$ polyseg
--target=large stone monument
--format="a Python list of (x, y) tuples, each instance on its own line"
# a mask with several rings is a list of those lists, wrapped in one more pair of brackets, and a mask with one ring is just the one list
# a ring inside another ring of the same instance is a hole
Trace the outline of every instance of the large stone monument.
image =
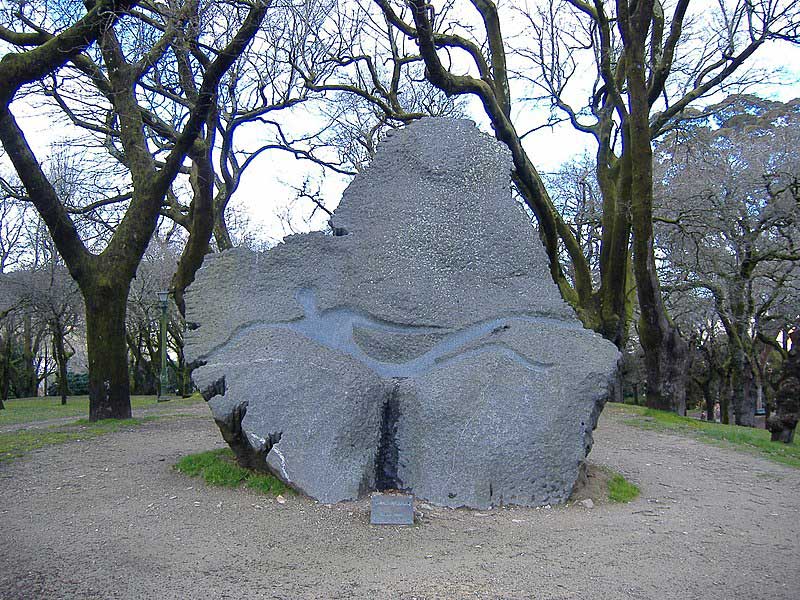
[(244, 465), (269, 470), (297, 489), (325, 503), (354, 499), (376, 489), (400, 489), (438, 505), (483, 508), (505, 504), (535, 506), (567, 500), (592, 443), (592, 431), (615, 380), (618, 354), (614, 346), (580, 324), (551, 281), (541, 244), (528, 216), (510, 197), (510, 156), (505, 147), (464, 120), (424, 119), (391, 134), (381, 145), (370, 167), (352, 181), (331, 221), (332, 236), (321, 232), (292, 236), (263, 254), (237, 249), (208, 257), (187, 295), (187, 358), (200, 364), (193, 377), (207, 399), (221, 431)]

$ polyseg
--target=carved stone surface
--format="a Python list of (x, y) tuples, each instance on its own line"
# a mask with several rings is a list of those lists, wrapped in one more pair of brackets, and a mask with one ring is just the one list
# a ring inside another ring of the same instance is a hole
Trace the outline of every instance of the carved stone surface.
[(540, 505), (567, 500), (592, 442), (591, 432), (616, 377), (617, 352), (613, 345), (582, 327), (552, 282), (540, 242), (527, 217), (510, 196), (510, 158), (506, 148), (465, 121), (426, 118), (392, 134), (379, 148), (372, 165), (351, 183), (331, 221), (335, 236), (316, 233), (293, 236), (263, 254), (237, 249), (208, 257), (187, 295), (187, 358), (203, 364), (193, 374), (226, 438), (243, 464), (271, 471), (301, 491), (325, 503), (353, 499), (375, 489), (399, 489), (436, 504), (482, 508), (503, 504)]

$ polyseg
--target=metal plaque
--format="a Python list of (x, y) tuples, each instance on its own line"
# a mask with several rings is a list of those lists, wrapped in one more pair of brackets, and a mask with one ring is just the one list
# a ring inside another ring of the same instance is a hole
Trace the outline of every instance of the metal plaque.
[(413, 496), (401, 494), (374, 494), (371, 498), (371, 524), (376, 525), (412, 525), (414, 521), (413, 502)]

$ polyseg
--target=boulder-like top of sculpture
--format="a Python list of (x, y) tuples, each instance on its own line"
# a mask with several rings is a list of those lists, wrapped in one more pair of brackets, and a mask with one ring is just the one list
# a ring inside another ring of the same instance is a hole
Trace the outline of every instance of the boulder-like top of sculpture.
[(238, 249), (209, 257), (187, 295), (187, 319), (194, 324), (187, 337), (187, 357), (203, 365), (194, 372), (195, 381), (210, 401), (215, 420), (242, 463), (271, 471), (309, 496), (328, 502), (355, 498), (373, 489), (403, 489), (439, 505), (485, 507), (501, 504), (539, 505), (567, 500), (591, 443), (591, 432), (614, 379), (617, 354), (614, 346), (582, 327), (551, 281), (541, 243), (526, 214), (510, 197), (510, 156), (503, 145), (476, 130), (472, 122), (425, 118), (387, 136), (369, 168), (350, 184), (331, 220), (332, 235), (317, 233), (292, 236), (263, 254)]

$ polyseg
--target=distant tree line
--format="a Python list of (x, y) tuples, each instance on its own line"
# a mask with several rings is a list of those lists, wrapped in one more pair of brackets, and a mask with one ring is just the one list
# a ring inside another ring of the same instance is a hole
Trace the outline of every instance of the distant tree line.
[[(61, 397), (62, 404), (66, 404), (69, 395), (88, 395), (88, 375), (86, 361), (86, 332), (83, 303), (77, 286), (56, 254), (39, 251), (38, 258), (31, 254), (21, 254), (22, 261), (15, 269), (0, 274), (0, 402), (5, 402), (8, 398), (36, 396), (41, 393)], [(128, 298), (126, 333), (128, 375), (131, 394), (149, 395), (158, 393), (161, 358), (160, 332), (161, 309), (157, 296), (158, 291), (167, 289), (180, 248), (178, 242), (167, 242), (155, 239), (145, 255)], [(185, 324), (174, 304), (170, 302), (167, 323), (167, 361), (169, 388), (165, 393), (187, 395), (192, 392), (190, 373), (183, 356), (183, 336)]]

